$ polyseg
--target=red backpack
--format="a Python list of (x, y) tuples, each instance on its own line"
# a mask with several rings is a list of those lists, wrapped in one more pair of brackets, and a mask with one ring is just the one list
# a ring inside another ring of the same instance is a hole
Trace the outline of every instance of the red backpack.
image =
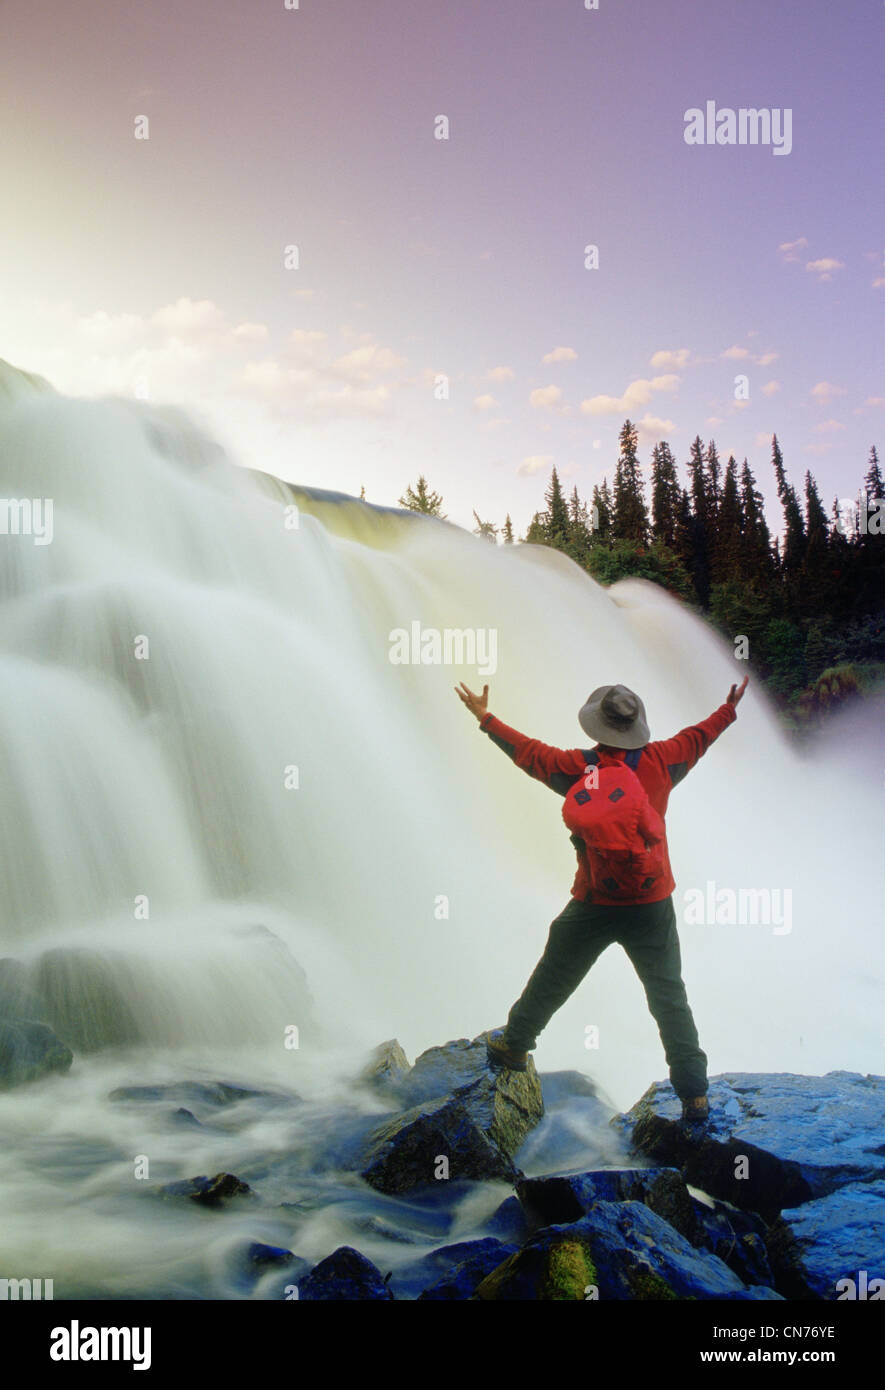
[[(563, 807), (563, 818), (577, 847), (585, 849), (592, 891), (609, 898), (622, 898), (626, 902), (641, 901), (657, 887), (666, 871), (664, 821), (651, 805), (646, 792), (629, 763), (595, 752), (588, 754), (587, 776), (577, 779), (566, 795)], [(639, 757), (628, 755), (634, 766)]]

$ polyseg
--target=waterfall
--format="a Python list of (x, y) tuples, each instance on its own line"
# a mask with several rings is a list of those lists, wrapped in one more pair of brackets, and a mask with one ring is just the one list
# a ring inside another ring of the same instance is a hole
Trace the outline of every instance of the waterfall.
[[(0, 534), (0, 772), (2, 784), (0, 955), (19, 961), (52, 1005), (54, 1024), (77, 1054), (72, 1073), (0, 1097), (6, 1131), (24, 1136), (52, 1105), (52, 1130), (96, 1135), (106, 1080), (188, 1074), (199, 1054), (209, 1075), (292, 1076), (307, 1090), (381, 1039), (397, 1036), (409, 1052), (502, 1023), (543, 948), (549, 922), (566, 905), (575, 864), (557, 796), (515, 769), (460, 705), (452, 686), (490, 684), (490, 709), (517, 729), (564, 748), (585, 745), (576, 712), (594, 686), (621, 681), (643, 695), (655, 739), (709, 715), (747, 668), (702, 620), (655, 586), (627, 580), (606, 591), (561, 554), (532, 546), (495, 547), (449, 524), (295, 486), (236, 465), (179, 411), (127, 400), (70, 400), (4, 363), (0, 369), (0, 451), (3, 499), (52, 500), (52, 536)], [(686, 984), (711, 1070), (881, 1070), (881, 759), (869, 727), (870, 758), (840, 757), (838, 726), (804, 757), (794, 751), (756, 680), (731, 726), (672, 795), (667, 817)], [(592, 1074), (625, 1107), (667, 1069), (630, 962), (613, 946), (541, 1037), (538, 1068), (575, 1067)], [(421, 631), (495, 633), (495, 669), (484, 676), (475, 663), (392, 663), (391, 633)], [(722, 892), (789, 893), (790, 923), (683, 922), (686, 892)], [(0, 1162), (0, 1185), (14, 1181), (14, 1143)], [(20, 1194), (39, 1202), (41, 1181), (32, 1170)]]

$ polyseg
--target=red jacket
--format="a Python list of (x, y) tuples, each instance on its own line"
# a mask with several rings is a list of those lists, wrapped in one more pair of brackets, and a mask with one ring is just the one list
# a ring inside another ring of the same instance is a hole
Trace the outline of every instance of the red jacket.
[[(670, 739), (650, 743), (640, 750), (618, 750), (618, 757), (627, 759), (646, 792), (651, 806), (664, 818), (670, 792), (697, 762), (711, 744), (736, 717), (735, 707), (726, 702), (704, 721), (683, 730)], [(564, 797), (574, 782), (584, 775), (588, 761), (594, 761), (593, 750), (563, 750), (524, 736), (489, 713), (480, 722), (480, 727), (519, 767)], [(572, 836), (578, 856), (578, 869), (571, 891), (572, 896), (583, 901), (589, 898), (590, 882), (582, 841)], [(664, 844), (665, 875), (658, 896), (641, 901), (659, 901), (669, 896), (675, 888), (665, 837)], [(592, 900), (602, 905), (624, 905), (623, 899), (609, 899), (597, 893)]]

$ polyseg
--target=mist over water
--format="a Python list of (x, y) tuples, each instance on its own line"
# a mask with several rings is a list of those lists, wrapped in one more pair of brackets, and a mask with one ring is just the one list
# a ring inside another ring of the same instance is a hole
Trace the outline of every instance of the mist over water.
[[(490, 709), (515, 728), (561, 747), (585, 746), (576, 713), (592, 687), (618, 680), (643, 695), (655, 739), (709, 715), (746, 670), (724, 642), (659, 589), (633, 580), (606, 591), (560, 555), (534, 547), (496, 548), (451, 526), (304, 491), (234, 464), (179, 413), (129, 401), (67, 401), (4, 366), (0, 371), (0, 490), (5, 498), (53, 498), (53, 541), (0, 535), (0, 856), (4, 889), (0, 955), (21, 961), (53, 1007), (55, 1028), (76, 1052), (72, 1072), (0, 1095), (0, 1275), (56, 1277), (56, 1297), (159, 1287), (229, 1296), (228, 1246), (237, 1238), (274, 1238), (254, 1216), (224, 1220), (152, 1205), (132, 1175), (134, 1155), (150, 1155), (152, 1183), (290, 1155), (300, 1182), (316, 1159), (311, 1139), (336, 1101), (381, 1112), (380, 1102), (348, 1085), (371, 1046), (396, 1035), (409, 1053), (502, 1023), (542, 950), (550, 921), (566, 905), (575, 865), (558, 797), (513, 767), (458, 702), (453, 685), (490, 686)], [(803, 758), (790, 747), (758, 684), (751, 686), (732, 725), (673, 794), (667, 819), (679, 919), (687, 890), (771, 890), (791, 894), (789, 930), (776, 923), (681, 925), (685, 980), (711, 1070), (882, 1071), (881, 804), (885, 762), (871, 713), (832, 727)], [(620, 1108), (667, 1072), (656, 1030), (628, 960), (613, 946), (540, 1038), (538, 1069), (576, 1068), (591, 1074)], [(114, 1087), (201, 1078), (300, 1093), (304, 1105), (242, 1103), (212, 1127), (174, 1129), (167, 1114), (108, 1101)], [(325, 1176), (300, 1215), (289, 1247), (317, 1259), (345, 1240), (374, 1255), (360, 1222), (371, 1203), (356, 1179)], [(419, 621), (423, 629), (485, 629), (497, 633), (497, 668), (390, 663), (390, 633)], [(588, 1024), (599, 1028), (599, 1048), (584, 1046)]]

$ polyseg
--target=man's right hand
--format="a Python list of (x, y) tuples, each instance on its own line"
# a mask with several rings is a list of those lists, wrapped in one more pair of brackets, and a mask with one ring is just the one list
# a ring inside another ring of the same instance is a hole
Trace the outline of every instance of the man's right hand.
[(463, 681), (459, 686), (454, 687), (456, 693), (464, 704), (477, 719), (481, 721), (488, 712), (488, 699), (489, 685), (485, 685), (481, 696), (476, 694), (469, 689)]

